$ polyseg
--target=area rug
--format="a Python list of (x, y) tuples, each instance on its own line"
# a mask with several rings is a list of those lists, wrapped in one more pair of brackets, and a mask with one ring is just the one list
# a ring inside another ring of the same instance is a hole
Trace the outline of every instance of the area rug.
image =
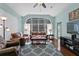
[(63, 56), (63, 54), (54, 47), (53, 44), (40, 45), (36, 45), (28, 44), (30, 45), (25, 45), (25, 46), (21, 48), (22, 56)]

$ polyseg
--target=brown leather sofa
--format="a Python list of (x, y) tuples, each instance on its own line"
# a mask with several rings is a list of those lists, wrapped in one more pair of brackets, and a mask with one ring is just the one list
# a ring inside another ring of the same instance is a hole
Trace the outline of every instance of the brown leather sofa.
[(18, 56), (16, 49), (14, 47), (10, 47), (8, 48), (0, 49), (0, 56)]
[(15, 40), (17, 41), (7, 41), (6, 46), (6, 48), (14, 46), (16, 46), (20, 45), (20, 44), (19, 40)]
[(27, 40), (20, 36), (22, 35), (19, 33), (20, 34), (16, 33), (12, 33), (11, 36), (12, 36), (10, 40), (16, 41), (16, 40), (20, 42), (20, 46), (24, 46), (26, 41)]
[(13, 41), (5, 42), (5, 41), (0, 35), (0, 56), (17, 56), (18, 54), (18, 52), (16, 48), (15, 47), (19, 46), (19, 42), (17, 41)]
[[(0, 38), (1, 40), (0, 41), (1, 43), (0, 44), (2, 48), (0, 48), (0, 56), (15, 56), (19, 55), (20, 51), (18, 51), (16, 50), (19, 48), (15, 48), (19, 46), (24, 46), (26, 41), (25, 40), (24, 38), (20, 36), (16, 33), (12, 33), (11, 36), (10, 40), (6, 42), (6, 45), (4, 41), (1, 41), (5, 39)], [(20, 48), (18, 49), (20, 50)]]

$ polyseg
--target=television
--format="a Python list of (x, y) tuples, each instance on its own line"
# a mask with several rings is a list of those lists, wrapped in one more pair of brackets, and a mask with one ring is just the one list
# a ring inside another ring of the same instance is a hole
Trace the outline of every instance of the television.
[(75, 34), (79, 34), (79, 22), (68, 22), (67, 25), (67, 33)]

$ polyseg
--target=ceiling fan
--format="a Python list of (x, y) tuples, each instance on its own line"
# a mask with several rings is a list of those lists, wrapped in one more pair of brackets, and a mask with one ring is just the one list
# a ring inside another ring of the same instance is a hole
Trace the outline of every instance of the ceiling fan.
[(34, 8), (39, 5), (45, 8), (46, 8), (46, 4), (44, 3), (37, 3), (33, 5), (33, 9)]

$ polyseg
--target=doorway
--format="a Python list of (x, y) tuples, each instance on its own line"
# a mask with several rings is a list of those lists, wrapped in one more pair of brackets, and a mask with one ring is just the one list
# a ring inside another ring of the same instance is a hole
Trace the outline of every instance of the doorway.
[(62, 36), (62, 22), (58, 22), (57, 25), (57, 33), (58, 45), (58, 49), (60, 52), (60, 36)]
[(62, 22), (58, 22), (57, 25), (57, 39), (60, 39), (60, 36), (62, 36)]

